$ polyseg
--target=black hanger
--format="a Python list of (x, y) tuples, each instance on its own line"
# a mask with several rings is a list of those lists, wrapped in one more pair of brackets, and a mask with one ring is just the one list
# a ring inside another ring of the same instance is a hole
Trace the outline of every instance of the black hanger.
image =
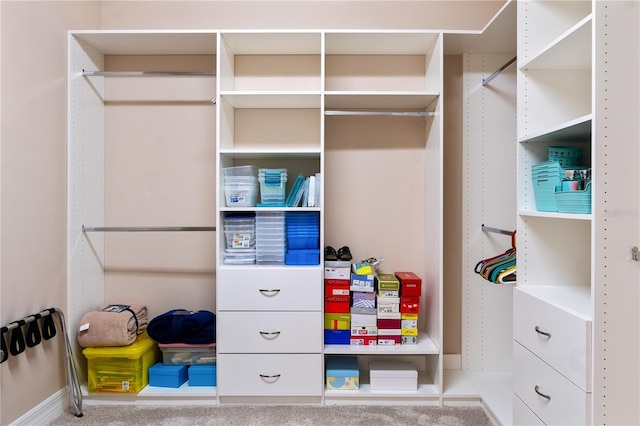
[(10, 342), (10, 346), (9, 348), (11, 355), (15, 356), (20, 354), (24, 351), (26, 346), (24, 336), (22, 330), (22, 326), (27, 323), (23, 320), (17, 321), (18, 327), (14, 328), (12, 331)]
[(50, 314), (43, 317), (43, 324), (42, 335), (45, 340), (48, 340), (52, 338), (56, 335), (56, 329), (54, 321), (53, 314), (56, 311), (52, 308), (49, 309)]
[(42, 317), (39, 313), (34, 315), (34, 319), (30, 322), (27, 330), (26, 339), (26, 345), (30, 348), (34, 347), (41, 343), (42, 339), (40, 329), (38, 325), (38, 320)]
[(5, 362), (8, 358), (9, 353), (4, 336), (5, 333), (9, 331), (7, 327), (2, 327), (1, 330), (1, 334), (0, 338), (1, 342), (2, 357), (0, 359), (0, 363), (1, 363)]

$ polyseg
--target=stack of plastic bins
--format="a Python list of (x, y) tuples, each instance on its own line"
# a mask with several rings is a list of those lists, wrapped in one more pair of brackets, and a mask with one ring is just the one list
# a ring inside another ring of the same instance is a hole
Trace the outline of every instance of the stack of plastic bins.
[(319, 264), (319, 212), (286, 212), (286, 232), (288, 249), (285, 256), (285, 264), (292, 265), (315, 265)]
[(256, 212), (256, 263), (263, 265), (283, 265), (286, 247), (285, 230), (285, 212)]
[(533, 166), (532, 167), (532, 176), (536, 207), (538, 211), (557, 212), (557, 207), (555, 195), (556, 188), (560, 186), (563, 174), (563, 171), (558, 161), (547, 161)]
[(260, 183), (261, 202), (260, 206), (285, 206), (285, 191), (287, 179), (287, 169), (264, 169), (260, 168), (258, 175), (258, 179)]
[(256, 243), (255, 220), (255, 214), (251, 213), (242, 213), (234, 214), (228, 213), (224, 219), (224, 230), (226, 243), (226, 247), (223, 259), (223, 264), (229, 264), (244, 265), (256, 263)]
[(244, 166), (228, 167), (223, 169), (224, 175), (224, 187), (227, 207), (256, 207), (258, 192), (258, 182), (254, 166), (248, 165)]

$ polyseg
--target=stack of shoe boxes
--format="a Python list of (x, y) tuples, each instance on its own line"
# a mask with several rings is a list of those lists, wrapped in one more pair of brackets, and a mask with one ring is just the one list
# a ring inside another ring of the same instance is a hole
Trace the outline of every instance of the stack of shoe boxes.
[(418, 339), (418, 325), (419, 305), (421, 294), (422, 281), (414, 272), (396, 272), (395, 275), (400, 285), (400, 303), (401, 325), (401, 340), (402, 344), (416, 344)]
[(379, 273), (376, 278), (378, 297), (377, 319), (378, 327), (378, 345), (393, 345), (401, 343), (401, 324), (400, 301), (400, 287), (399, 282), (394, 274)]
[(351, 314), (351, 329), (350, 344), (355, 345), (373, 345), (377, 344), (378, 333), (376, 303), (375, 282), (375, 274), (368, 274), (358, 273), (354, 270), (351, 274), (350, 287), (352, 298), (352, 302), (350, 310)]
[(351, 316), (350, 309), (351, 304), (350, 289), (350, 281), (351, 263), (348, 261), (325, 261), (324, 276), (324, 285), (325, 289), (324, 298), (324, 336), (325, 344), (350, 344), (350, 339)]

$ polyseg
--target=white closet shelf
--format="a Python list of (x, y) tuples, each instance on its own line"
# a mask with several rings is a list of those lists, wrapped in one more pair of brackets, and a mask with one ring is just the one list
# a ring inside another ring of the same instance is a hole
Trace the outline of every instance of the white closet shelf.
[(410, 109), (433, 110), (433, 106), (435, 102), (439, 97), (439, 93), (426, 91), (420, 92), (395, 92), (373, 91), (369, 92), (353, 91), (327, 91), (325, 94), (325, 107), (328, 109), (392, 109)]
[(518, 140), (520, 143), (527, 142), (547, 142), (550, 140), (561, 140), (565, 141), (570, 140), (579, 140), (581, 139), (587, 141), (591, 139), (592, 114), (588, 114), (565, 122), (531, 134), (519, 136)]
[(320, 91), (221, 91), (220, 96), (222, 100), (227, 102), (231, 106), (235, 108), (320, 108), (321, 104), (321, 95)]
[(325, 349), (324, 353), (328, 355), (342, 354), (347, 355), (405, 355), (435, 355), (439, 354), (439, 350), (430, 337), (421, 332), (418, 337), (418, 343), (414, 345), (395, 345), (391, 346), (379, 345), (368, 346), (354, 345), (325, 345)]

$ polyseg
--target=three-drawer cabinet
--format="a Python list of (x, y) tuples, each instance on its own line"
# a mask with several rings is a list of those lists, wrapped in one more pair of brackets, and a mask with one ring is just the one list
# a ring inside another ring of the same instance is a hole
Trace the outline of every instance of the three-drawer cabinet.
[(514, 411), (514, 424), (531, 424), (530, 414), (532, 413), (543, 423), (549, 425), (582, 425), (590, 423), (591, 393), (591, 330), (592, 322), (589, 318), (561, 303), (555, 303), (554, 298), (544, 293), (543, 287), (532, 289), (515, 288), (514, 292), (513, 305), (514, 312), (513, 373), (514, 401), (523, 403), (531, 412), (516, 404), (520, 409)]
[(220, 397), (313, 397), (321, 398), (323, 389), (322, 324), (322, 270), (318, 267), (231, 267), (218, 270), (217, 356), (218, 368), (218, 390)]

